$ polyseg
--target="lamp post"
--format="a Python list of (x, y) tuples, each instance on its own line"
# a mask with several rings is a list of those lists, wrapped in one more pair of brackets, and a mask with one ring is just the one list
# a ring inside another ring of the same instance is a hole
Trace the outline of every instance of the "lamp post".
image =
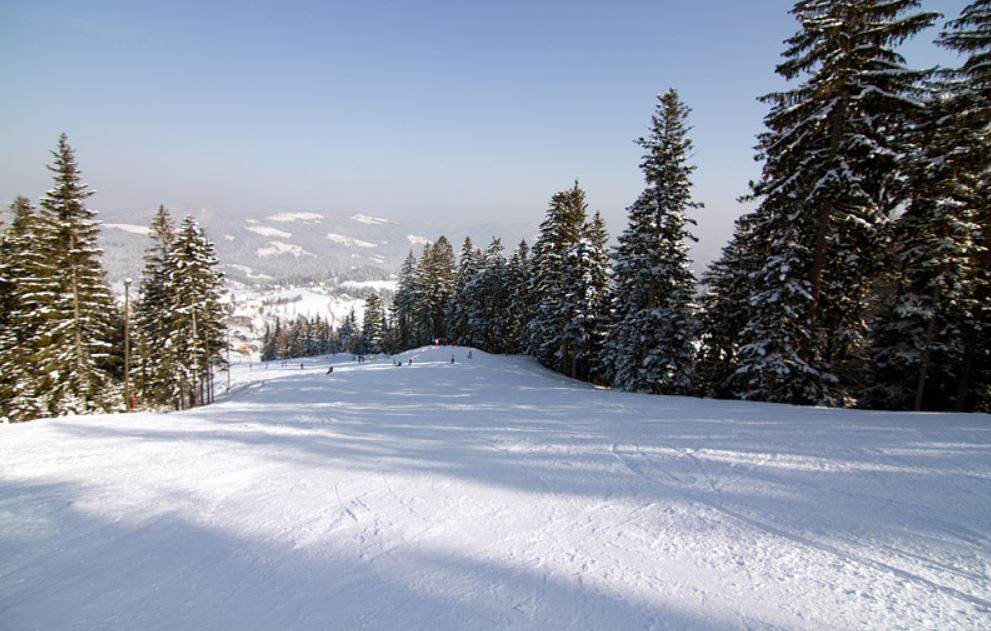
[(126, 410), (133, 413), (133, 407), (129, 379), (130, 366), (129, 343), (129, 289), (132, 279), (127, 277), (124, 281), (124, 385), (124, 389)]
[(230, 302), (228, 306), (228, 318), (226, 324), (227, 346), (226, 345), (227, 363), (227, 382), (226, 393), (229, 397), (231, 389), (231, 368), (232, 368), (230, 360), (231, 344), (231, 333), (230, 331), (235, 310), (235, 296), (232, 290), (230, 296)]

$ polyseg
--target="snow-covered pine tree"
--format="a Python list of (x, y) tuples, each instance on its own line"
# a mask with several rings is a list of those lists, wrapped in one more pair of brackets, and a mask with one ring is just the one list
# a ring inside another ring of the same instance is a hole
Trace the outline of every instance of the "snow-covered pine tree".
[(330, 322), (324, 318), (318, 318), (316, 326), (316, 335), (318, 342), (318, 354), (331, 354), (339, 351), (336, 337)]
[(614, 256), (613, 279), (613, 323), (604, 352), (605, 361), (614, 368), (613, 384), (617, 387), (629, 390), (668, 394), (687, 394), (693, 390), (694, 343), (697, 330), (696, 306), (694, 302), (695, 279), (689, 267), (687, 240), (695, 240), (687, 226), (696, 222), (686, 215), (688, 210), (702, 207), (692, 200), (690, 177), (695, 168), (687, 162), (692, 143), (688, 136), (687, 118), (689, 110), (681, 101), (676, 91), (672, 89), (658, 97), (658, 104), (652, 119), (650, 136), (637, 141), (645, 150), (641, 165), (647, 186), (628, 211), (628, 225), (621, 236)]
[(362, 347), (366, 353), (383, 353), (383, 342), (386, 330), (385, 314), (381, 297), (372, 292), (365, 300), (362, 330)]
[(24, 280), (23, 307), (40, 315), (35, 337), (36, 347), (31, 359), (39, 376), (36, 392), (43, 397), (44, 413), (55, 415), (104, 411), (120, 405), (121, 399), (108, 370), (116, 307), (105, 281), (97, 240), (99, 229), (95, 211), (87, 208), (85, 200), (93, 194), (81, 179), (75, 157), (66, 135), (61, 134), (50, 169), (54, 175), (54, 187), (40, 199), (40, 214), (33, 246), (43, 262), (37, 273)]
[(608, 369), (601, 364), (602, 350), (608, 330), (610, 315), (609, 257), (607, 248), (608, 236), (601, 214), (597, 212), (592, 218), (584, 223), (578, 240), (565, 253), (565, 266), (569, 278), (571, 314), (566, 323), (562, 335), (570, 352), (571, 364), (564, 369), (573, 378), (589, 381), (604, 377)]
[(469, 282), (477, 272), (480, 258), (472, 243), (470, 236), (466, 236), (463, 242), (455, 279), (455, 290), (445, 310), (445, 327), (448, 337), (460, 344), (470, 346), (478, 344), (478, 340), (473, 339), (469, 332), (469, 312), (472, 307), (469, 303), (469, 298), (466, 292), (466, 288)]
[(963, 123), (956, 117), (968, 107), (960, 101), (965, 84), (953, 79), (936, 88), (916, 131), (916, 150), (907, 173), (912, 192), (908, 208), (896, 221), (889, 268), (878, 303), (879, 315), (874, 319), (870, 352), (874, 378), (861, 403), (873, 407), (909, 409), (952, 409), (964, 369), (968, 334), (979, 330), (977, 292), (979, 283), (978, 258), (980, 229), (975, 204), (981, 192), (973, 190), (981, 175), (970, 168), (981, 144), (987, 140), (986, 131)]
[(171, 396), (183, 409), (210, 402), (213, 368), (224, 363), (222, 351), (226, 344), (226, 311), (221, 301), (223, 290), (223, 276), (217, 269), (218, 264), (213, 245), (192, 216), (187, 216), (182, 221), (165, 261), (167, 280), (166, 292), (170, 299), (165, 316), (169, 319), (163, 354), (171, 377)]
[(937, 43), (966, 57), (961, 67), (949, 73), (949, 109), (952, 113), (952, 124), (961, 138), (954, 157), (959, 180), (969, 193), (963, 203), (971, 209), (978, 229), (971, 265), (974, 271), (974, 298), (976, 305), (972, 320), (964, 325), (964, 346), (962, 362), (958, 376), (954, 407), (958, 410), (978, 409), (991, 412), (991, 0), (976, 0), (965, 7), (958, 18), (947, 24)]
[(418, 344), (430, 344), (436, 339), (443, 339), (446, 335), (444, 328), (445, 320), (444, 315), (449, 302), (454, 293), (455, 274), (453, 249), (446, 237), (440, 236), (433, 244), (426, 246), (415, 273), (414, 319), (416, 323)]
[(751, 243), (751, 228), (753, 217), (748, 213), (737, 219), (733, 238), (723, 249), (721, 257), (712, 263), (701, 278), (705, 290), (701, 297), (700, 327), (701, 331), (695, 377), (697, 394), (708, 397), (729, 398), (735, 396), (733, 375), (735, 370), (743, 325), (749, 320), (749, 298), (754, 290), (750, 283), (751, 275), (758, 270), (764, 262), (764, 257), (755, 252)]
[(752, 234), (754, 248), (767, 254), (767, 262), (753, 277), (750, 318), (743, 331), (736, 374), (739, 384), (748, 384), (754, 398), (794, 403), (847, 404), (854, 402), (849, 389), (863, 377), (865, 321), (872, 283), (878, 274), (890, 216), (905, 197), (901, 171), (909, 145), (909, 119), (924, 106), (914, 95), (925, 73), (910, 71), (894, 47), (933, 23), (937, 14), (917, 12), (919, 0), (800, 0), (792, 10), (802, 29), (790, 39), (777, 73), (789, 80), (805, 78), (796, 88), (762, 97), (772, 108), (765, 120), (767, 130), (759, 136), (758, 157), (765, 159), (761, 179), (752, 185), (752, 199), (758, 202)]
[[(589, 238), (589, 228), (585, 193), (576, 180), (573, 188), (554, 194), (534, 248), (532, 265), (531, 290), (533, 298), (533, 314), (528, 326), (529, 338), (528, 352), (546, 366), (563, 373), (576, 375), (580, 361), (592, 364), (586, 356), (588, 350), (583, 333), (588, 306), (585, 301), (591, 292), (584, 285), (587, 279), (581, 270), (574, 269), (583, 238)], [(585, 269), (586, 261), (581, 264), (581, 269)]]
[(31, 359), (36, 352), (37, 332), (41, 325), (41, 314), (25, 303), (23, 295), (27, 288), (27, 282), (37, 275), (43, 274), (46, 268), (36, 247), (36, 234), (38, 217), (29, 199), (18, 196), (11, 205), (11, 224), (0, 237), (0, 276), (3, 296), (0, 308), (0, 375), (0, 417), (5, 417), (14, 422), (26, 421), (44, 415), (43, 393), (38, 391), (39, 376)]
[(476, 253), (475, 267), (464, 288), (462, 298), (466, 320), (467, 343), (481, 348), (489, 352), (498, 353), (505, 352), (508, 323), (508, 298), (506, 282), (506, 262), (502, 252), (503, 248), (500, 239), (494, 238), (483, 253)]
[(260, 359), (264, 362), (276, 359), (276, 348), (275, 344), (276, 338), (276, 332), (279, 326), (278, 320), (276, 320), (275, 328), (266, 320), (261, 343)]
[(168, 337), (169, 317), (168, 310), (175, 299), (168, 293), (173, 286), (169, 282), (166, 267), (166, 260), (175, 238), (175, 227), (169, 212), (164, 206), (159, 206), (149, 226), (150, 243), (144, 254), (144, 265), (140, 281), (139, 299), (135, 301), (132, 319), (133, 358), (131, 376), (137, 401), (140, 406), (156, 406), (174, 403), (171, 391), (172, 376), (170, 366), (163, 360), (162, 345)]
[(350, 353), (357, 354), (360, 344), (360, 332), (358, 326), (356, 313), (352, 307), (339, 326), (337, 333), (341, 351)]
[(395, 351), (403, 351), (413, 346), (413, 303), (415, 295), (415, 281), (416, 259), (411, 250), (401, 266), (397, 285), (397, 289), (393, 297), (391, 309), (392, 319), (395, 329)]
[(527, 327), (533, 304), (530, 291), (530, 280), (531, 270), (530, 249), (525, 239), (520, 242), (507, 266), (507, 276), (506, 283), (509, 296), (508, 313), (508, 326), (505, 334), (507, 347), (506, 352), (513, 354), (524, 353), (527, 343)]

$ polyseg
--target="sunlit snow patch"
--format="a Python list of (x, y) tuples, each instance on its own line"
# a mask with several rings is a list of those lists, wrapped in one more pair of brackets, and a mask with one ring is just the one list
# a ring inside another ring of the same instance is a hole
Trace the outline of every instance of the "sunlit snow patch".
[(288, 212), (284, 213), (279, 213), (268, 216), (267, 219), (277, 222), (310, 221), (320, 221), (325, 217), (322, 214), (309, 212)]
[(274, 278), (266, 274), (256, 273), (254, 271), (251, 267), (245, 265), (229, 263), (225, 266), (236, 270), (245, 275), (245, 277), (252, 279), (265, 280), (270, 280)]
[(432, 243), (430, 239), (421, 236), (409, 234), (406, 237), (408, 241), (411, 245), (428, 245)]
[(344, 245), (366, 248), (373, 248), (377, 247), (377, 244), (349, 237), (335, 233), (329, 233), (325, 236), (330, 241)]
[(288, 254), (298, 258), (302, 256), (315, 256), (298, 245), (290, 244), (278, 241), (269, 241), (267, 245), (256, 250), (257, 255), (261, 257), (270, 257)]
[(102, 225), (108, 228), (115, 229), (134, 234), (145, 236), (150, 235), (150, 230), (148, 227), (130, 224), (112, 223), (106, 223)]
[(270, 237), (291, 238), (291, 233), (278, 229), (272, 227), (251, 225), (246, 227), (245, 230), (264, 236)]
[(367, 224), (372, 225), (378, 225), (388, 223), (395, 223), (387, 219), (370, 216), (362, 214), (356, 214), (352, 216), (351, 215), (351, 219), (358, 222)]
[(369, 289), (395, 291), (397, 287), (398, 281), (396, 280), (370, 280), (368, 281), (343, 281), (339, 283), (339, 286), (344, 287), (365, 288)]

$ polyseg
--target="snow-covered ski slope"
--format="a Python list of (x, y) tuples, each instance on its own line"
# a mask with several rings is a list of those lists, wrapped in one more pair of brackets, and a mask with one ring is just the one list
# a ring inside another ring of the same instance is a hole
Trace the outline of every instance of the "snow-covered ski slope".
[(240, 371), (230, 400), (191, 412), (63, 418), (0, 428), (0, 629), (23, 629), (807, 629), (991, 629), (991, 419), (985, 415), (872, 413), (639, 395), (600, 390), (548, 373), (527, 359), (444, 348), (413, 351), (413, 366), (392, 367), (388, 358), (360, 365), (340, 356), (333, 374), (325, 374), (328, 360)]

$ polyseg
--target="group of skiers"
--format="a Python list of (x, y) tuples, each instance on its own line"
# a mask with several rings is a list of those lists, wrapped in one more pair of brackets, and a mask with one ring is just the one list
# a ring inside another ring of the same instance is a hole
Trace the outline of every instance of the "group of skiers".
[[(359, 363), (363, 363), (367, 361), (375, 362), (375, 355), (370, 356), (369, 358), (361, 354), (353, 356), (353, 361), (357, 361)], [(402, 359), (397, 358), (393, 360), (393, 367), (401, 367), (403, 363)], [(333, 366), (329, 366), (325, 374), (332, 374), (334, 368)], [(451, 354), (450, 363), (452, 364), (456, 363), (456, 358), (454, 354)], [(409, 366), (413, 366), (413, 358), (409, 357), (407, 365)], [(469, 348), (467, 359), (472, 359), (472, 352)], [(301, 370), (304, 364), (300, 364)], [(287, 362), (283, 362), (284, 367)]]

